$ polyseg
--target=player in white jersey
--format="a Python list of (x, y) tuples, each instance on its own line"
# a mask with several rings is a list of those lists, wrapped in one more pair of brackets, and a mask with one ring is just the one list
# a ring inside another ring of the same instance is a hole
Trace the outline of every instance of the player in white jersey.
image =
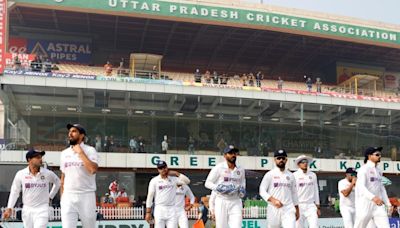
[(385, 205), (391, 208), (391, 205), (388, 198), (386, 190), (381, 181), (382, 179), (382, 171), (377, 166), (380, 161), (381, 155), (382, 147), (368, 147), (365, 152), (365, 164), (359, 170), (357, 176), (357, 183), (355, 189), (355, 200), (356, 216), (354, 228), (365, 228), (371, 219), (372, 219), (376, 226), (380, 228), (389, 228), (388, 214)]
[(300, 218), (297, 220), (296, 225), (297, 228), (301, 228), (305, 227), (305, 223), (307, 220), (309, 228), (318, 228), (318, 218), (320, 215), (320, 204), (318, 183), (316, 174), (308, 169), (309, 164), (314, 160), (306, 155), (301, 155), (295, 159), (295, 163), (300, 168), (295, 172), (293, 174), (296, 181), (296, 187), (298, 195)]
[(159, 174), (158, 176), (152, 178), (150, 182), (148, 187), (148, 191), (146, 203), (146, 214), (145, 218), (148, 223), (151, 223), (152, 219), (151, 213), (151, 209), (153, 205), (153, 199), (154, 201), (154, 222), (155, 228), (174, 228), (178, 227), (175, 206), (176, 196), (178, 185), (187, 185), (191, 182), (186, 176), (175, 171), (169, 170), (167, 165), (165, 161), (160, 161), (157, 163), (157, 167)]
[(281, 149), (274, 153), (274, 159), (276, 167), (266, 173), (260, 185), (259, 190), (260, 195), (264, 200), (268, 202), (267, 211), (267, 222), (268, 228), (295, 228), (296, 224), (296, 220), (298, 220), (299, 216), (298, 197), (296, 189), (296, 182), (292, 173), (286, 170), (287, 154), (285, 150)]
[(354, 226), (355, 214), (355, 187), (357, 179), (357, 173), (354, 168), (347, 168), (346, 173), (346, 177), (338, 182), (338, 189), (340, 200), (340, 205), (339, 203), (340, 211), (341, 215), (342, 215), (344, 226), (344, 228), (353, 228)]
[[(29, 166), (17, 172), (13, 181), (7, 207), (3, 215), (3, 219), (8, 219), (17, 200), (21, 191), (22, 191), (22, 203), (23, 201), (22, 217), (23, 223), (25, 228), (46, 228), (48, 223), (49, 211), (49, 200), (52, 200), (57, 193), (60, 187), (60, 181), (57, 175), (45, 168), (41, 167), (42, 163), (42, 158), (45, 154), (45, 151), (39, 152), (32, 149), (26, 153), (26, 159)], [(50, 183), (53, 186), (49, 194)]]
[[(178, 224), (180, 228), (188, 228), (189, 226), (188, 220), (187, 213), (192, 207), (195, 201), (195, 198), (191, 190), (188, 185), (178, 185), (176, 193), (175, 204), (176, 213)], [(190, 200), (190, 205), (185, 207), (185, 197), (188, 196)]]
[(62, 172), (61, 179), (61, 212), (62, 228), (76, 228), (79, 217), (81, 221), (83, 228), (92, 228), (96, 227), (96, 197), (95, 193), (96, 189), (96, 174), (98, 167), (98, 155), (96, 149), (83, 143), (86, 136), (86, 131), (82, 125), (78, 124), (68, 124), (67, 128), (69, 131), (68, 136), (70, 143), (70, 147), (62, 151), (61, 155), (60, 168)]
[(224, 149), (224, 155), (225, 161), (220, 163), (213, 167), (208, 176), (205, 183), (205, 187), (215, 192), (215, 208), (214, 206), (216, 224), (216, 228), (242, 228), (242, 202), (241, 198), (245, 197), (246, 190), (245, 170), (236, 164), (236, 158), (239, 151), (238, 149), (231, 145)]

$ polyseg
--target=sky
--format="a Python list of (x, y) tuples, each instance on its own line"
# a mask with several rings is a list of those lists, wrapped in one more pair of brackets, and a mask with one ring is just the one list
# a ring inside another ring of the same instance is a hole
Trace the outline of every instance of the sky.
[(349, 16), (361, 19), (365, 19), (375, 21), (388, 23), (398, 25), (400, 25), (400, 0), (241, 0), (248, 2), (259, 2), (263, 1), (264, 4), (268, 4), (285, 7), (301, 9), (338, 15)]

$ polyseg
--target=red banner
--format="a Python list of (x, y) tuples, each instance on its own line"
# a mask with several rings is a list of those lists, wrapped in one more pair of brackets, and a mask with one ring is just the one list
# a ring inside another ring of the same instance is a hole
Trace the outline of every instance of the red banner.
[[(7, 68), (18, 69), (22, 67), (22, 68), (26, 69), (30, 67), (30, 63), (35, 59), (35, 55), (33, 54), (25, 54), (9, 53), (5, 53), (4, 58), (5, 62), (5, 66), (9, 67)], [(17, 65), (16, 57), (18, 57), (19, 62)]]
[(0, 74), (3, 74), (5, 67), (5, 55), (6, 37), (6, 28), (7, 8), (7, 0), (0, 0)]

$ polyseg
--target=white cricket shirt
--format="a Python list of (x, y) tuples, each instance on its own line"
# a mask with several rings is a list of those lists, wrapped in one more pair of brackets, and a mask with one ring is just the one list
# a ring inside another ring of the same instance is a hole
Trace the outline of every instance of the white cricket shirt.
[[(49, 170), (44, 168), (40, 168), (40, 171), (36, 175), (30, 174), (29, 166), (17, 172), (13, 181), (8, 201), (7, 208), (13, 208), (18, 198), (21, 191), (22, 191), (22, 201), (25, 206), (32, 207), (36, 207), (49, 204), (49, 199), (53, 199), (57, 193), (60, 187), (60, 180), (57, 175), (53, 172)], [(50, 193), (50, 184), (53, 184), (53, 186)]]
[(296, 187), (296, 182), (294, 177), (292, 173), (287, 170), (281, 171), (277, 166), (264, 175), (264, 177), (260, 185), (259, 190), (260, 196), (267, 202), (271, 196), (277, 199), (285, 206), (292, 204), (295, 206), (298, 205), (298, 197)]
[(315, 204), (318, 205), (320, 204), (319, 191), (316, 173), (309, 171), (308, 170), (305, 174), (302, 169), (298, 169), (297, 171), (293, 173), (296, 183), (296, 187), (298, 195), (298, 199), (299, 203)]
[[(64, 174), (64, 193), (77, 193), (96, 192), (96, 174), (90, 174), (86, 169), (83, 162), (78, 155), (72, 148), (71, 146), (62, 151), (61, 156), (60, 169)], [(90, 161), (98, 163), (98, 154), (94, 148), (83, 143), (79, 144), (83, 150)]]
[(186, 185), (190, 183), (190, 180), (184, 175), (180, 173), (179, 177), (172, 176), (168, 176), (168, 177), (164, 179), (159, 175), (152, 178), (150, 182), (148, 187), (148, 191), (146, 203), (146, 208), (151, 208), (153, 204), (153, 198), (155, 207), (159, 205), (162, 206), (175, 206), (175, 201), (177, 190), (177, 185)]
[(178, 208), (182, 208), (182, 210), (185, 206), (185, 198), (187, 195), (190, 199), (190, 204), (194, 204), (195, 198), (189, 186), (185, 185), (182, 185), (178, 187), (177, 188), (175, 202), (175, 206)]
[(347, 197), (343, 195), (342, 191), (348, 188), (351, 184), (352, 183), (348, 181), (346, 177), (338, 182), (338, 188), (340, 200), (340, 206), (345, 206), (355, 208), (355, 188), (354, 186), (352, 190), (350, 193)]
[(216, 195), (225, 198), (239, 198), (239, 191), (232, 194), (223, 194), (216, 191), (217, 186), (220, 184), (226, 184), (224, 185), (233, 184), (237, 190), (241, 187), (246, 188), (245, 170), (237, 165), (233, 170), (229, 169), (228, 165), (226, 161), (225, 161), (218, 164), (212, 168), (207, 178), (205, 183), (205, 187), (213, 191), (215, 191)]

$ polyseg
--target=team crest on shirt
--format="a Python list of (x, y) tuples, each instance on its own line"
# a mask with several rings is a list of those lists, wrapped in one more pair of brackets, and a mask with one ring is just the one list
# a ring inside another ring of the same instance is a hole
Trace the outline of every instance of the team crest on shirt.
[(237, 171), (237, 175), (240, 175), (240, 171)]
[(309, 177), (310, 181), (312, 178), (310, 175)]
[(42, 179), (40, 180), (45, 180), (45, 176), (42, 175), (40, 178)]
[(286, 178), (289, 182), (290, 178), (289, 175), (288, 177), (287, 175)]

